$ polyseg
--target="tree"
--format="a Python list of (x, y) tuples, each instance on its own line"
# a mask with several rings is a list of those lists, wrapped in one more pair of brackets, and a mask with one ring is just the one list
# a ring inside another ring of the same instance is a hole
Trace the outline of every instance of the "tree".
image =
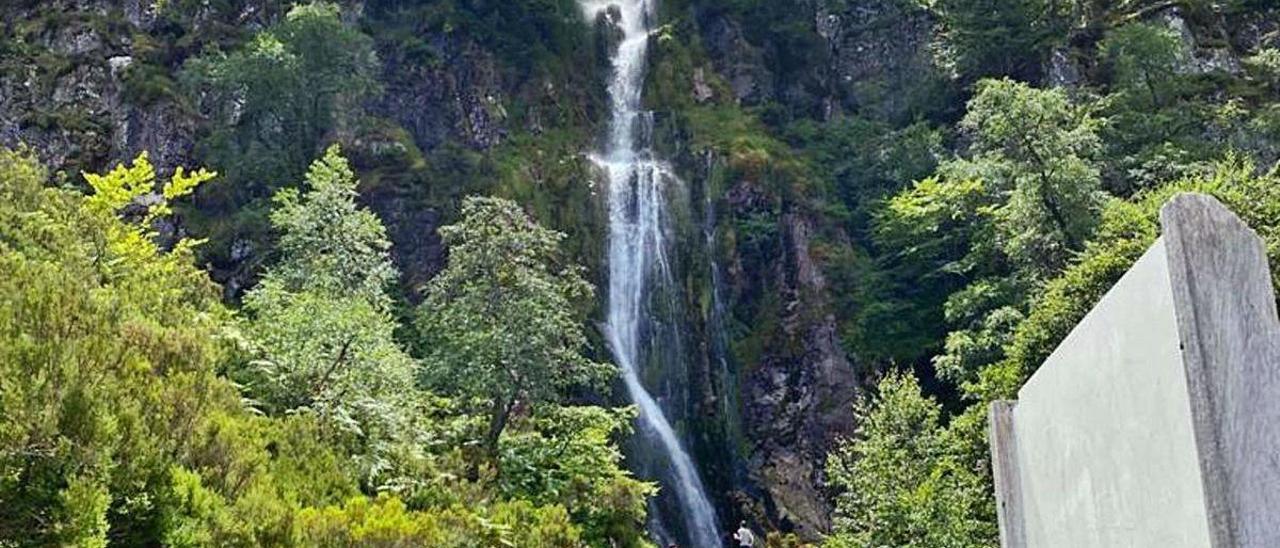
[(1081, 251), (1092, 234), (1104, 196), (1093, 158), (1100, 143), (1095, 131), (1099, 124), (1087, 110), (1072, 104), (1061, 90), (1041, 90), (1007, 79), (982, 81), (960, 126), (973, 138), (969, 155), (942, 162), (935, 176), (923, 180), (889, 200), (875, 218), (877, 247), (895, 250), (889, 265), (910, 280), (927, 280), (929, 287), (943, 287), (948, 294), (921, 303), (934, 308), (952, 330), (945, 336), (944, 352), (933, 360), (941, 377), (961, 385), (975, 381), (982, 367), (1001, 358), (1013, 331), (1025, 314), (1026, 300), (1037, 286), (1057, 275)]
[(1009, 198), (997, 215), (1003, 250), (1021, 270), (1036, 280), (1061, 270), (1073, 253), (1081, 251), (1096, 222), (1102, 199), (1099, 170), (1091, 160), (1100, 145), (1097, 135), (1098, 121), (1091, 117), (1086, 109), (1073, 105), (1061, 89), (1041, 90), (1009, 79), (980, 81), (977, 95), (969, 104), (962, 126), (974, 135), (973, 158), (943, 166), (942, 171), (983, 177)]
[(208, 122), (199, 134), (195, 149), (201, 161), (222, 171), (225, 183), (199, 193), (199, 208), (188, 208), (184, 217), (193, 230), (207, 235), (212, 242), (203, 257), (216, 265), (233, 265), (239, 262), (231, 257), (232, 241), (245, 240), (267, 248), (269, 227), (266, 218), (269, 198), (280, 188), (301, 179), (309, 163), (323, 150), (324, 145), (349, 133), (363, 101), (377, 89), (377, 64), (371, 38), (343, 23), (338, 6), (326, 1), (295, 5), (279, 23), (263, 30), (232, 52), (211, 51), (186, 63), (180, 78)]
[(991, 502), (982, 476), (951, 451), (950, 434), (941, 423), (941, 406), (921, 394), (918, 384), (910, 374), (891, 373), (880, 382), (878, 399), (863, 404), (859, 411), (861, 425), (857, 438), (843, 442), (829, 457), (827, 471), (830, 484), (838, 490), (834, 519), (834, 534), (827, 545), (839, 547), (890, 546), (903, 547), (976, 547), (993, 545), (998, 541)]
[(212, 53), (194, 60), (186, 68), (185, 77), (218, 124), (199, 142), (207, 160), (225, 171), (239, 204), (260, 196), (299, 176), (299, 171), (317, 152), (323, 139), (343, 121), (343, 111), (358, 106), (363, 97), (376, 89), (376, 62), (370, 37), (342, 23), (339, 6), (326, 1), (293, 6), (281, 23), (262, 32), (237, 51), (228, 54)]
[(657, 491), (655, 485), (637, 480), (623, 466), (623, 454), (612, 441), (619, 434), (628, 434), (635, 418), (635, 408), (611, 409), (588, 406), (549, 406), (539, 416), (528, 422), (530, 426), (504, 436), (502, 459), (505, 471), (499, 479), (500, 491), (511, 497), (528, 500), (540, 505), (564, 504), (568, 508), (575, 523), (583, 525), (583, 538), (592, 546), (647, 547), (644, 532), (647, 500)]
[(1116, 87), (1120, 90), (1145, 96), (1150, 101), (1138, 108), (1160, 108), (1166, 106), (1178, 91), (1178, 69), (1185, 61), (1185, 54), (1181, 38), (1176, 31), (1166, 26), (1146, 23), (1132, 23), (1110, 31), (1101, 46), (1102, 53), (1113, 63)]
[(1280, 91), (1280, 49), (1274, 48), (1263, 48), (1254, 55), (1244, 59), (1244, 65), (1248, 70), (1251, 78), (1258, 81), (1274, 92)]
[(241, 367), (235, 375), (266, 411), (276, 415), (303, 410), (313, 412), (350, 434), (360, 436), (371, 453), (367, 471), (370, 476), (387, 465), (379, 456), (386, 444), (409, 439), (416, 396), (415, 384), (417, 364), (394, 340), (395, 322), (386, 290), (396, 277), (384, 228), (375, 215), (355, 204), (357, 180), (335, 145), (310, 167), (304, 192), (289, 188), (278, 193), (271, 221), (280, 234), (280, 260), (267, 271), (260, 285), (245, 298), (249, 333), (262, 357)]
[[(479, 438), (487, 418), (415, 389), (413, 362), (393, 343), (388, 299), (379, 287), (389, 279), (385, 238), (374, 216), (354, 206), (354, 177), (334, 148), (314, 166), (306, 191), (282, 193), (276, 217), (288, 249), (251, 300), (250, 319), (237, 323), (206, 274), (195, 266), (190, 241), (166, 250), (154, 243), (151, 225), (179, 198), (213, 174), (181, 171), (161, 185), (145, 156), (102, 175), (86, 174), (92, 195), (47, 186), (47, 173), (29, 154), (0, 150), (0, 461), (0, 543), (6, 546), (288, 546), (324, 544), (576, 546), (581, 545), (643, 546), (644, 501), (654, 488), (628, 475), (612, 437), (634, 417), (630, 412), (587, 407), (550, 409), (511, 434), (507, 457), (518, 467), (502, 481), (464, 480), (463, 442)], [(240, 359), (247, 347), (266, 358), (248, 366)], [(245, 392), (269, 413), (252, 413)], [(238, 386), (217, 374), (228, 370), (245, 384)]]
[(592, 304), (593, 288), (582, 278), (581, 267), (564, 263), (558, 247), (563, 235), (537, 225), (513, 202), (495, 198), (469, 198), (463, 202), (461, 222), (441, 229), (441, 234), (449, 249), (449, 264), (428, 286), (426, 299), (419, 309), (418, 325), (426, 354), (424, 366), (428, 383), (450, 393), (486, 401), (490, 421), (483, 445), (491, 456), (497, 456), (498, 442), (516, 404), (560, 401), (571, 386), (598, 384), (610, 378), (613, 368), (584, 356), (587, 340), (583, 325)]
[(322, 157), (312, 163), (305, 180), (306, 192), (291, 188), (280, 191), (275, 198), (275, 207), (270, 216), (272, 224), (279, 234), (278, 249), (280, 260), (273, 268), (270, 277), (289, 291), (320, 291), (338, 295), (357, 297), (384, 311), (389, 309), (390, 301), (385, 291), (399, 278), (390, 256), (391, 243), (379, 218), (356, 203), (358, 181), (338, 146), (328, 148)]
[(961, 74), (974, 77), (993, 76), (1029, 76), (1036, 71), (1051, 40), (1064, 34), (1070, 5), (1065, 0), (918, 0), (933, 12), (942, 23), (942, 50)]
[(167, 211), (169, 199), (177, 199), (213, 176), (209, 172), (178, 173), (155, 194), (156, 175), (144, 156), (103, 175), (85, 175), (94, 192), (91, 196), (45, 186), (48, 178), (44, 169), (27, 153), (0, 149), (0, 410), (0, 537), (21, 546), (52, 545), (104, 546), (109, 541), (127, 545), (154, 544), (163, 510), (154, 500), (166, 489), (170, 470), (209, 410), (233, 408), (239, 403), (233, 389), (212, 374), (224, 350), (217, 337), (226, 314), (208, 277), (193, 266), (189, 244), (164, 253), (150, 239), (149, 224), (125, 223), (119, 213), (144, 199), (152, 204), (147, 222)]

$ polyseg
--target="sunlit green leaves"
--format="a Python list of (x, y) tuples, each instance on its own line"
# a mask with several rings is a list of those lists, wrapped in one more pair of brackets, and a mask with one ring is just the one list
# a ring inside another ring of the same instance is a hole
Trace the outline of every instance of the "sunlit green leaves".
[(858, 413), (861, 423), (856, 439), (844, 442), (829, 457), (827, 471), (830, 483), (839, 490), (834, 518), (836, 532), (827, 545), (838, 547), (983, 547), (995, 544), (998, 539), (993, 517), (994, 510), (981, 473), (953, 450), (955, 446), (942, 422), (940, 405), (921, 394), (915, 378), (908, 374), (891, 374), (880, 382), (877, 398), (862, 405)]
[(249, 395), (271, 414), (314, 412), (338, 429), (363, 439), (363, 476), (370, 481), (382, 481), (381, 472), (394, 466), (383, 455), (396, 443), (412, 443), (416, 437), (411, 416), (419, 397), (416, 387), (417, 363), (394, 341), (396, 322), (391, 313), (387, 290), (397, 274), (391, 262), (383, 224), (370, 212), (356, 206), (356, 178), (334, 146), (310, 168), (304, 190), (281, 191), (271, 218), (280, 235), (280, 259), (244, 301), (250, 320), (247, 326), (259, 356), (236, 369), (235, 376), (247, 388)]
[(558, 247), (563, 235), (539, 226), (512, 202), (494, 198), (472, 198), (464, 201), (460, 223), (440, 229), (450, 251), (448, 267), (429, 284), (426, 300), (419, 310), (418, 328), (423, 335), (425, 380), (446, 393), (486, 399), (491, 405), (492, 426), (486, 443), (493, 451), (515, 402), (558, 402), (572, 386), (598, 386), (611, 376), (612, 368), (585, 356), (587, 344), (584, 323), (593, 300), (593, 289), (582, 277), (581, 268), (564, 260)]

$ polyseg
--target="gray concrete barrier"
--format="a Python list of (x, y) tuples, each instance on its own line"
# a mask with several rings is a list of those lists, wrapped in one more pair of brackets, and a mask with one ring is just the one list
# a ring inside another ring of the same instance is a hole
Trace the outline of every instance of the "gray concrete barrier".
[(1017, 402), (996, 402), (991, 409), (991, 444), (1002, 545), (1007, 548), (1226, 547), (1280, 548), (1280, 326), (1263, 242), (1241, 220), (1210, 196), (1187, 194), (1176, 197), (1161, 212), (1163, 235), (1080, 323), (1018, 393)]

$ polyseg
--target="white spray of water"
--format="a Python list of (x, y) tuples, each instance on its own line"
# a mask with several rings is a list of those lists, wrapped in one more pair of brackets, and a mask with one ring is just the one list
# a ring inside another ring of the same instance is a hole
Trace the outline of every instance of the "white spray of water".
[(647, 138), (652, 129), (652, 114), (641, 110), (641, 99), (650, 33), (649, 22), (653, 15), (653, 0), (579, 0), (592, 20), (604, 13), (623, 33), (612, 60), (613, 74), (608, 88), (612, 113), (609, 140), (603, 153), (592, 158), (609, 177), (609, 280), (606, 334), (622, 373), (629, 395), (639, 408), (642, 426), (656, 437), (674, 472), (675, 488), (683, 511), (689, 544), (703, 548), (720, 546), (716, 516), (693, 462), (659, 406), (641, 382), (638, 374), (647, 287), (654, 280), (671, 280), (667, 259), (667, 215), (663, 184), (676, 179), (669, 166), (654, 159), (650, 145), (638, 141), (637, 135)]

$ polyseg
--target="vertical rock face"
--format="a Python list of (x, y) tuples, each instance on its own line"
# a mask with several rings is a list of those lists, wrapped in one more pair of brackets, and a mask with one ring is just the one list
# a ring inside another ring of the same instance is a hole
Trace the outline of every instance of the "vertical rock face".
[[(29, 46), (43, 50), (50, 59), (58, 59), (62, 64), (47, 66), (26, 62), (15, 57), (6, 59), (0, 72), (0, 145), (12, 147), (25, 143), (50, 164), (84, 168), (126, 156), (129, 151), (116, 149), (119, 139), (114, 140), (112, 118), (130, 107), (121, 103), (122, 80), (107, 60), (126, 53), (122, 37), (105, 34), (86, 22), (73, 20), (61, 26), (41, 29)], [(6, 20), (23, 20), (36, 16), (33, 8), (13, 10), (4, 14)]]
[(759, 47), (750, 43), (738, 22), (728, 17), (711, 17), (705, 24), (703, 34), (718, 72), (727, 80), (737, 100), (744, 105), (754, 105), (773, 99), (775, 95), (774, 75), (767, 65), (765, 56)]
[[(738, 395), (742, 411), (739, 426), (746, 450), (745, 476), (734, 483), (736, 511), (815, 540), (831, 529), (831, 518), (824, 472), (826, 455), (837, 440), (854, 434), (853, 404), (860, 391), (858, 368), (840, 342), (830, 291), (815, 240), (821, 226), (824, 240), (844, 238), (828, 219), (805, 208), (802, 199), (784, 198), (759, 180), (746, 176), (730, 183), (720, 200), (725, 204), (720, 224), (737, 238), (732, 252), (724, 258), (727, 303), (740, 321), (752, 322), (750, 335), (738, 335)], [(813, 47), (804, 67), (781, 67), (776, 44), (754, 43), (765, 38), (746, 30), (731, 14), (710, 10), (698, 13), (698, 28), (712, 65), (741, 105), (780, 104), (792, 111), (824, 120), (855, 113), (874, 119), (904, 119), (936, 84), (929, 46), (933, 23), (924, 13), (890, 0), (852, 3), (839, 9), (822, 2), (792, 2), (811, 34)], [(748, 235), (735, 228), (744, 225), (764, 227), (764, 234)], [(694, 74), (691, 94), (699, 102), (699, 84), (705, 77)]]
[[(111, 3), (103, 0), (57, 0), (48, 2), (18, 2), (0, 7), (0, 15), (8, 26), (6, 40), (16, 40), (10, 49), (0, 48), (0, 146), (29, 146), (49, 165), (73, 175), (84, 169), (100, 169), (148, 150), (152, 162), (163, 174), (179, 165), (191, 163), (199, 116), (171, 94), (148, 95), (130, 92), (127, 80), (136, 65), (137, 49), (149, 47), (149, 42), (138, 37), (159, 32), (155, 3), (138, 0)], [(208, 11), (188, 14), (193, 25), (234, 24), (249, 28), (265, 25), (266, 0), (244, 2), (231, 21), (215, 21)]]
[[(81, 170), (100, 170), (145, 151), (161, 173), (198, 162), (195, 151), (200, 129), (212, 122), (174, 93), (148, 94), (131, 93), (129, 80), (137, 70), (162, 70), (173, 87), (186, 57), (199, 53), (199, 46), (166, 54), (171, 67), (143, 66), (144, 48), (153, 47), (154, 38), (141, 38), (175, 31), (159, 17), (154, 2), (129, 0), (119, 4), (102, 0), (63, 0), (0, 5), (0, 13), (23, 45), (0, 49), (0, 147), (29, 146), (44, 162), (75, 180)], [(479, 152), (501, 145), (508, 132), (504, 103), (510, 94), (494, 55), (464, 37), (442, 34), (423, 38), (444, 54), (439, 59), (410, 59), (395, 51), (378, 51), (383, 65), (383, 92), (368, 104), (365, 114), (383, 117), (409, 130), (411, 145), (428, 151), (452, 141)], [(397, 260), (406, 271), (407, 285), (417, 287), (438, 270), (445, 257), (435, 230), (440, 223), (440, 214), (404, 197), (394, 189), (380, 189), (365, 199), (384, 217), (396, 242)], [(267, 27), (284, 14), (281, 8), (268, 0), (250, 0), (233, 9), (211, 8), (182, 13), (182, 25), (193, 33), (224, 27), (249, 32)], [(228, 255), (235, 263), (220, 268), (214, 277), (228, 286), (227, 295), (236, 296), (253, 283), (253, 269), (246, 266), (260, 262), (255, 244), (238, 239)], [(345, 16), (358, 19), (364, 7), (357, 2), (343, 2)], [(377, 138), (357, 137), (354, 146), (378, 146)]]
[(929, 93), (937, 86), (933, 72), (929, 48), (933, 23), (924, 12), (905, 7), (903, 3), (892, 0), (875, 0), (853, 3), (838, 10), (821, 4), (814, 13), (816, 31), (826, 43), (829, 51), (831, 93), (845, 110), (857, 110), (878, 118), (898, 118), (909, 115), (912, 100)]
[(791, 4), (803, 25), (802, 34), (808, 46), (788, 45), (784, 47), (807, 49), (787, 53), (804, 58), (804, 66), (792, 66), (777, 49), (785, 46), (760, 42), (770, 38), (743, 28), (743, 23), (726, 13), (708, 10), (700, 15), (700, 33), (716, 70), (728, 81), (737, 100), (744, 105), (757, 105), (772, 101), (780, 102), (797, 111), (828, 119), (847, 111), (860, 111), (879, 118), (905, 117), (913, 99), (935, 91), (930, 43), (934, 24), (927, 14), (895, 0), (873, 0), (834, 6), (827, 2), (805, 2), (792, 0)]
[(776, 517), (784, 527), (793, 528), (805, 538), (816, 538), (830, 529), (829, 508), (823, 491), (825, 458), (830, 447), (838, 438), (852, 434), (852, 405), (858, 390), (854, 370), (838, 341), (834, 317), (829, 311), (826, 282), (812, 255), (811, 244), (812, 221), (799, 213), (786, 213), (782, 220), (784, 247), (778, 287), (784, 298), (781, 332), (759, 367), (749, 378), (747, 405), (748, 430), (756, 445), (752, 460), (754, 471), (776, 508)]
[[(736, 242), (728, 256), (723, 258), (726, 303), (736, 321), (750, 323), (751, 333), (736, 335), (736, 398), (742, 410), (737, 425), (731, 425), (742, 439), (736, 445), (745, 446), (744, 474), (733, 481), (732, 509), (750, 518), (799, 534), (804, 539), (817, 539), (830, 530), (830, 509), (825, 488), (825, 457), (834, 442), (853, 433), (852, 405), (859, 391), (855, 368), (840, 345), (826, 280), (814, 248), (815, 216), (798, 205), (785, 202), (748, 178), (735, 183), (724, 193), (721, 226)], [(747, 235), (740, 227), (754, 219), (767, 224), (761, 235)]]
[(383, 80), (385, 88), (384, 94), (376, 102), (375, 111), (408, 129), (419, 146), (425, 149), (434, 148), (452, 139), (478, 150), (486, 150), (501, 143), (507, 134), (505, 112), (502, 106), (506, 92), (501, 82), (496, 61), (490, 53), (469, 42), (448, 36), (435, 36), (431, 39), (443, 58), (437, 63), (425, 63), (406, 58), (403, 52), (384, 52)]

